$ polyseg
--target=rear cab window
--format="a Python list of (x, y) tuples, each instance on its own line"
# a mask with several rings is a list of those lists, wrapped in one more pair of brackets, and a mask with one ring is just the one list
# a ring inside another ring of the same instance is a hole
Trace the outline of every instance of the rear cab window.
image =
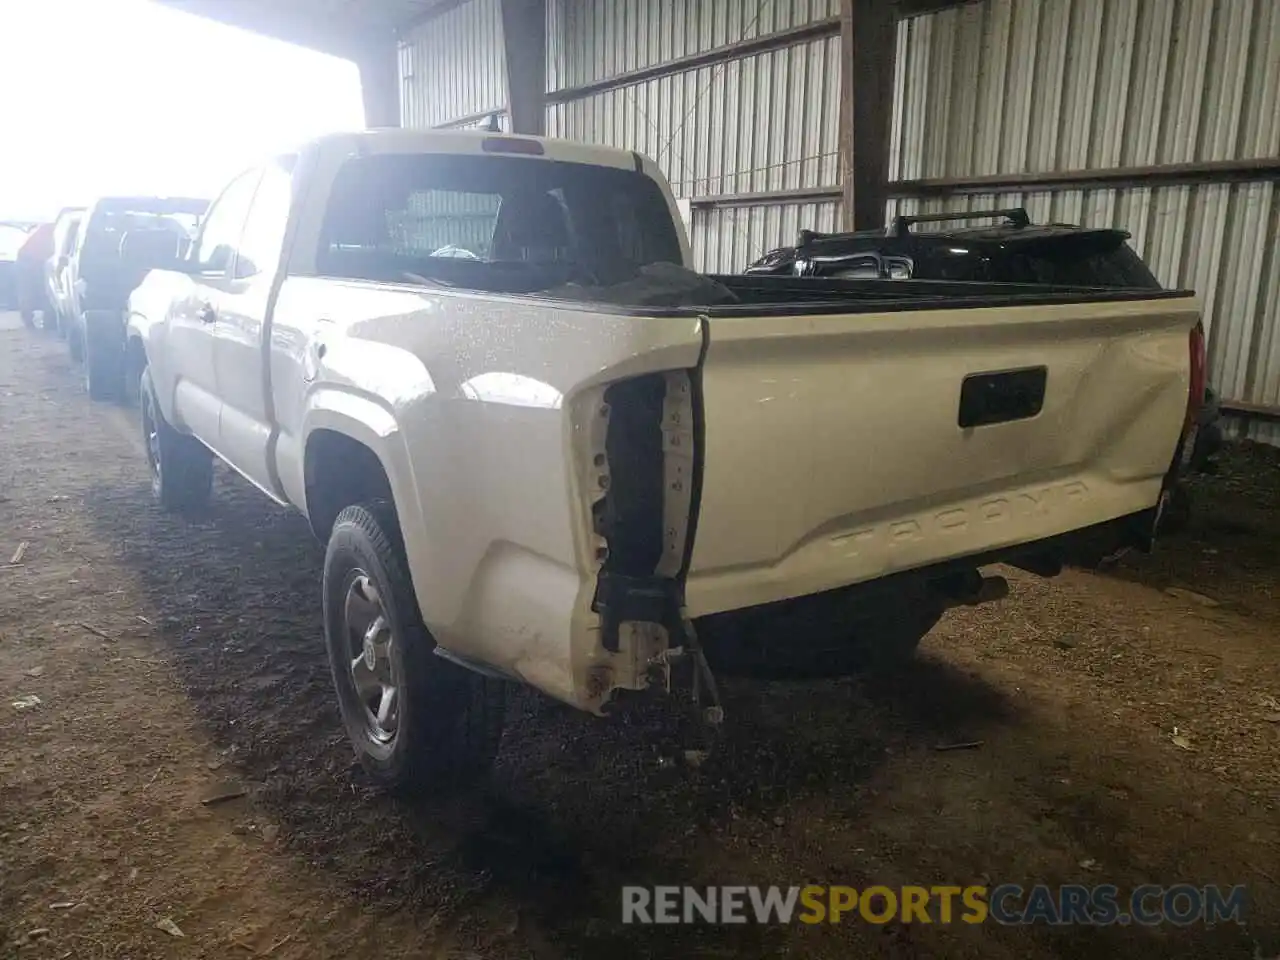
[(351, 159), (338, 171), (322, 226), (316, 266), (322, 275), (363, 280), (434, 283), (500, 292), (532, 292), (568, 282), (599, 284), (622, 282), (650, 263), (682, 263), (682, 251), (664, 194), (653, 179), (639, 172), (593, 165), (522, 157), (424, 154), (384, 154)]
[(195, 236), (207, 204), (199, 200), (147, 198), (101, 200), (91, 211), (81, 226), (77, 246), (82, 269), (113, 266), (118, 259), (121, 240), (126, 233), (136, 230), (164, 230), (173, 233), (180, 245), (185, 246)]

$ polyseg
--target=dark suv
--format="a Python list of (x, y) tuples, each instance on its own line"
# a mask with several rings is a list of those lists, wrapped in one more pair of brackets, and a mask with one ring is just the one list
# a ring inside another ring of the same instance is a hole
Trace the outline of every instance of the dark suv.
[(129, 295), (152, 267), (176, 261), (195, 235), (209, 202), (205, 199), (174, 197), (112, 197), (96, 200), (83, 215), (69, 264), (70, 305), (67, 312), (68, 344), (72, 359), (84, 361), (85, 383), (92, 398), (109, 399), (121, 395), (126, 385), (123, 369), (126, 309)]
[[(1065, 224), (1032, 224), (1025, 208), (897, 217), (886, 229), (830, 234), (801, 230), (796, 246), (776, 248), (747, 267), (746, 273), (809, 277), (943, 280), (1161, 289), (1161, 284), (1127, 241), (1131, 235), (1122, 230)], [(1212, 457), (1221, 446), (1222, 434), (1217, 394), (1207, 386), (1189, 464), (1193, 469), (1212, 470)], [(997, 220), (996, 224), (926, 232), (912, 231), (913, 225), (976, 219)]]

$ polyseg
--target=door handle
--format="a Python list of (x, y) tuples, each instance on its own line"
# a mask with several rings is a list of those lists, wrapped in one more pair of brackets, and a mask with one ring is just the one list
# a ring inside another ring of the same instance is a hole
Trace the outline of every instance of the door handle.
[(209, 324), (215, 322), (216, 318), (216, 312), (212, 304), (206, 302), (201, 304), (198, 311), (197, 316), (202, 323)]

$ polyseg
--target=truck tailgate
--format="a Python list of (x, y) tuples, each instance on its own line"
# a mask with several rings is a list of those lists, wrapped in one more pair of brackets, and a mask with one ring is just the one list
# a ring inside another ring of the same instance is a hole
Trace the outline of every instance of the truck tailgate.
[(695, 616), (801, 595), (1075, 530), (1155, 506), (1184, 422), (1189, 378), (1188, 334), (1200, 315), (1193, 297), (1087, 303), (922, 310), (818, 316), (710, 316), (702, 378), (704, 429), (702, 494), (686, 591), (690, 613)]

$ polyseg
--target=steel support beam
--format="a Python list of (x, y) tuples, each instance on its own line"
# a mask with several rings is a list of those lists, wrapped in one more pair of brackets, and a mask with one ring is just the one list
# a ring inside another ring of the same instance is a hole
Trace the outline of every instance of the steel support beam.
[(840, 109), (840, 165), (845, 229), (870, 229), (883, 226), (887, 196), (888, 151), (896, 49), (895, 8), (885, 0), (841, 0), (841, 33), (842, 59)]
[(810, 202), (840, 199), (844, 193), (839, 187), (824, 187), (820, 186), (783, 189), (768, 191), (700, 195), (689, 198), (689, 202), (692, 207), (703, 208), (730, 206), (748, 206), (777, 203)]
[(397, 127), (401, 125), (400, 108), (400, 72), (398, 47), (394, 37), (388, 35), (384, 40), (363, 43), (355, 59), (359, 71), (366, 128)]
[(893, 0), (895, 15), (900, 19), (906, 19), (939, 12), (943, 10), (969, 3), (977, 2), (977, 0)]
[(1118, 167), (1033, 173), (1015, 173), (973, 177), (927, 179), (889, 183), (889, 196), (919, 198), (942, 197), (960, 194), (988, 194), (1002, 192), (1050, 191), (1250, 182), (1280, 181), (1280, 156), (1241, 160), (1207, 161), (1146, 166)]
[(571, 102), (622, 87), (642, 83), (781, 49), (801, 43), (838, 35), (840, 28), (840, 17), (831, 17), (738, 41), (634, 70), (620, 73), (584, 85), (562, 88), (548, 92), (547, 99), (553, 103)]
[(511, 132), (542, 136), (546, 129), (546, 0), (501, 0), (501, 18)]

